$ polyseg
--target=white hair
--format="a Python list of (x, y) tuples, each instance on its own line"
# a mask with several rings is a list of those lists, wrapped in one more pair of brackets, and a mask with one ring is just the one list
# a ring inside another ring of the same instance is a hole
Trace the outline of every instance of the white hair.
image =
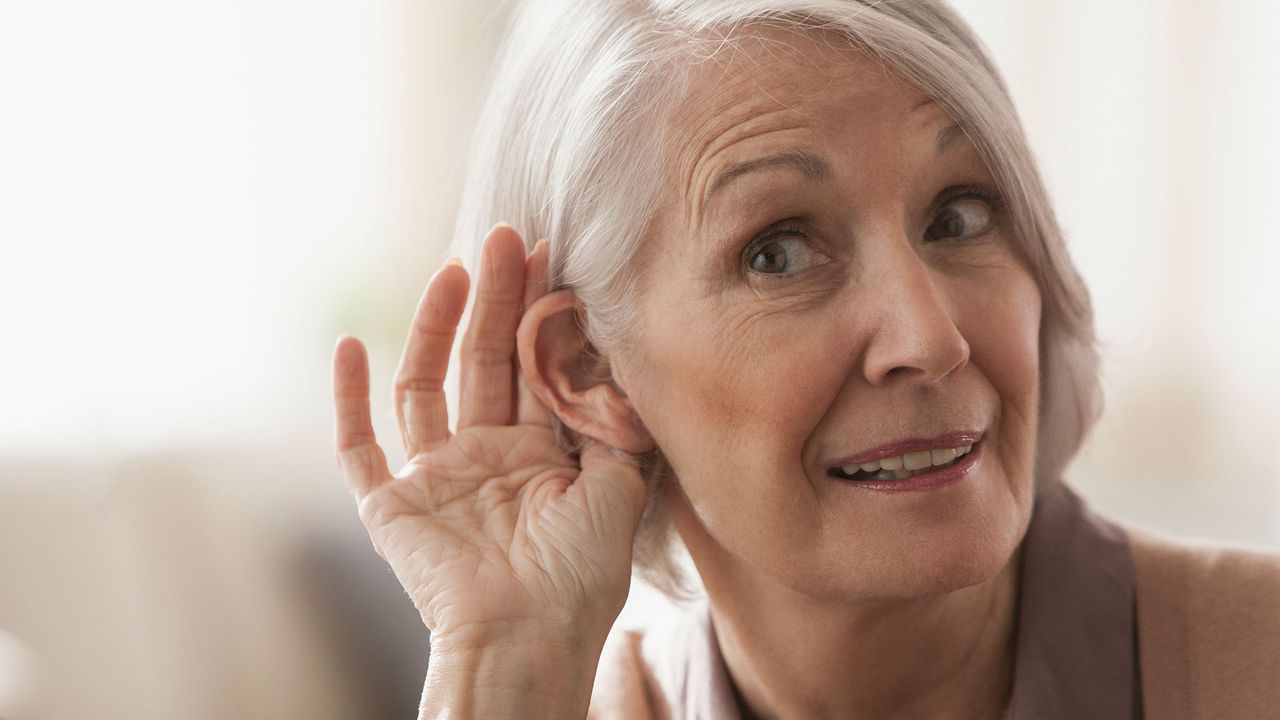
[[(662, 165), (667, 120), (687, 91), (688, 70), (723, 51), (751, 25), (837, 32), (933, 99), (961, 126), (980, 152), (1006, 200), (1018, 245), (1038, 283), (1043, 302), (1040, 345), (1041, 398), (1035, 473), (1037, 483), (1056, 481), (1102, 409), (1092, 311), (1088, 293), (1071, 261), (1007, 89), (980, 41), (948, 5), (937, 0), (527, 0), (514, 11), (477, 129), (451, 251), (476, 268), (481, 237), (498, 221), (511, 222), (530, 246), (540, 237), (550, 240), (550, 289), (574, 288), (586, 312), (584, 330), (591, 345), (607, 356), (625, 346), (635, 330), (636, 254), (654, 213), (665, 177)], [(660, 452), (636, 460), (650, 485), (650, 501), (636, 541), (636, 573), (674, 597), (687, 594), (687, 586), (673, 559), (680, 545), (656, 498), (659, 485), (674, 480)], [(566, 450), (573, 450), (574, 436), (560, 425), (557, 435)]]

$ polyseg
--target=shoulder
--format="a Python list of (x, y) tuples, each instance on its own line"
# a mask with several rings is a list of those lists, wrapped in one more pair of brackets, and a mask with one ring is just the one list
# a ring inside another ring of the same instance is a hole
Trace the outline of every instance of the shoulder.
[(651, 691), (653, 684), (652, 672), (643, 658), (644, 631), (615, 629), (609, 636), (602, 651), (596, 674), (588, 715), (588, 720), (666, 720), (654, 702)]
[(1136, 561), (1140, 558), (1151, 570), (1171, 571), (1201, 579), (1231, 579), (1248, 581), (1251, 585), (1257, 582), (1272, 589), (1280, 579), (1280, 551), (1244, 545), (1196, 539), (1180, 538), (1156, 531), (1127, 525), (1125, 530), (1129, 537)]
[(720, 655), (707, 602), (703, 600), (677, 609), (641, 629), (624, 629), (616, 627), (605, 644), (597, 671), (589, 717), (625, 720), (683, 720), (687, 718), (718, 718), (735, 717), (737, 712), (729, 680)]
[(1190, 718), (1203, 717), (1263, 717), (1280, 703), (1280, 593), (1280, 553), (1252, 547), (1178, 538), (1146, 529), (1127, 528), (1133, 559), (1142, 683), (1150, 717)]
[(1262, 627), (1280, 629), (1280, 552), (1254, 547), (1201, 540), (1179, 538), (1146, 529), (1127, 527), (1133, 558), (1139, 602), (1180, 609), (1199, 620), (1257, 629)]
[(597, 669), (588, 720), (671, 720), (673, 696), (682, 695), (688, 678), (689, 646), (699, 634), (695, 616), (679, 614), (661, 623), (644, 628), (615, 627), (605, 643)]

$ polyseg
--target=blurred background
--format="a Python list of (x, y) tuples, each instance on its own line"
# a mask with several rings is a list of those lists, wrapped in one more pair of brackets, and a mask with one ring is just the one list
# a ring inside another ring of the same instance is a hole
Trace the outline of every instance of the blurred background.
[[(469, 134), (506, 13), (494, 0), (111, 0), (0, 5), (0, 442), (0, 718), (411, 718), (418, 701), (429, 643), (410, 603), (370, 546), (332, 459), (328, 371), (332, 344), (339, 332), (362, 336), (371, 350), (377, 430), (398, 464), (389, 386), (405, 328), (422, 285), (445, 257)], [(1068, 478), (1097, 508), (1119, 520), (1184, 535), (1280, 548), (1280, 381), (1279, 245), (1271, 222), (1280, 185), (1279, 4), (1259, 0), (955, 0), (1003, 68), (1097, 307), (1109, 408)], [(650, 623), (667, 609), (651, 590), (638, 585), (620, 623)]]

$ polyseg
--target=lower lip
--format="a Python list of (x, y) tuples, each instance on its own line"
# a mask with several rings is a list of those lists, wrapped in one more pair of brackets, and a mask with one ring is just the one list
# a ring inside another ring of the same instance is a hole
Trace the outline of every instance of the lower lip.
[(900, 480), (869, 480), (859, 481), (842, 479), (839, 481), (848, 486), (864, 490), (887, 493), (914, 492), (935, 489), (955, 484), (970, 474), (977, 462), (985, 442), (980, 442), (973, 446), (972, 450), (959, 462), (949, 466)]

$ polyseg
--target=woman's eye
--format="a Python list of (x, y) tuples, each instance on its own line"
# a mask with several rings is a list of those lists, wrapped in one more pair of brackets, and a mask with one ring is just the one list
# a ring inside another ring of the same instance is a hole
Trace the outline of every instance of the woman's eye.
[(982, 234), (988, 230), (992, 222), (993, 208), (991, 203), (979, 198), (963, 197), (948, 203), (941, 208), (926, 233), (926, 238), (930, 240), (963, 239)]
[(797, 272), (819, 264), (824, 256), (813, 251), (805, 241), (798, 237), (783, 236), (771, 239), (756, 247), (749, 257), (748, 262), (751, 270), (758, 273), (773, 275)]

